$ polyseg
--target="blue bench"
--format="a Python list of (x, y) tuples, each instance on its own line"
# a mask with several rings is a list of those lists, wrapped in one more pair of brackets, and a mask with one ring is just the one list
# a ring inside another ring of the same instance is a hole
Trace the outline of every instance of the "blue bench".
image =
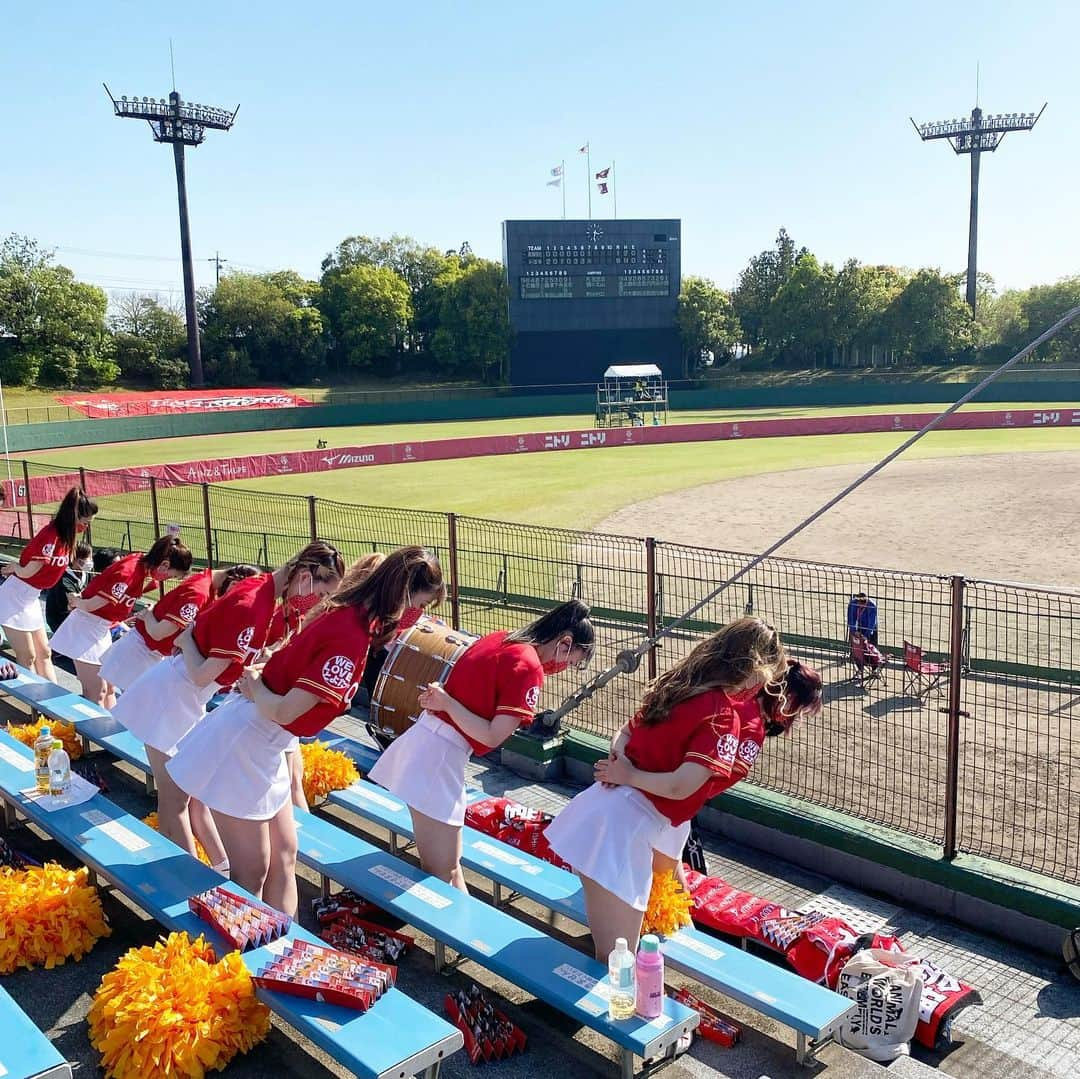
[[(798, 1063), (809, 1064), (814, 1052), (831, 1037), (854, 1006), (853, 1001), (771, 962), (727, 944), (690, 926), (663, 941), (662, 949), (669, 966), (794, 1030)], [(510, 900), (520, 895), (577, 923), (588, 924), (580, 879), (574, 874), (466, 826), (462, 839), (462, 865), (493, 882), (493, 900), (501, 906), (503, 887), (511, 890)], [(401, 837), (413, 838), (410, 811), (397, 797), (363, 779), (344, 790), (330, 793), (327, 801), (389, 831), (393, 850)], [(342, 736), (324, 740), (352, 756), (360, 768), (370, 767), (373, 755), (366, 746)], [(484, 791), (471, 787), (467, 793), (470, 804), (490, 796)]]
[(432, 936), (436, 943), (436, 969), (444, 967), (446, 945), (613, 1041), (621, 1050), (622, 1075), (627, 1079), (634, 1075), (634, 1055), (647, 1059), (659, 1056), (672, 1049), (680, 1037), (698, 1025), (698, 1014), (666, 997), (664, 1015), (650, 1021), (637, 1018), (614, 1022), (607, 1015), (607, 971), (603, 965), (566, 944), (465, 893), (378, 848), (324, 818), (296, 810), (300, 862), (321, 874), (325, 891), (332, 879)]
[(0, 1075), (7, 1079), (72, 1079), (72, 1066), (63, 1058), (50, 1041), (34, 1024), (4, 989), (0, 987)]
[[(221, 955), (232, 948), (187, 908), (188, 897), (225, 882), (222, 877), (99, 794), (81, 804), (52, 812), (18, 793), (33, 784), (32, 752), (7, 734), (0, 731), (0, 796), (167, 928), (194, 936), (204, 934)], [(401, 1079), (421, 1073), (434, 1077), (442, 1060), (464, 1044), (461, 1032), (394, 988), (365, 1014), (282, 994), (259, 991), (260, 998), (280, 1017), (357, 1075), (370, 1079)], [(267, 963), (272, 953), (263, 947), (244, 954), (245, 964), (254, 971)], [(315, 941), (310, 933), (296, 925), (288, 937)]]

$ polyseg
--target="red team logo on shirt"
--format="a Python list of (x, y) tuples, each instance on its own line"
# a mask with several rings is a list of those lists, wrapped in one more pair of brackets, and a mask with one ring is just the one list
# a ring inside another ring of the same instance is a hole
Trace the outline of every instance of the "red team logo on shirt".
[(753, 766), (760, 752), (760, 746), (755, 742), (751, 740), (745, 740), (739, 745), (738, 754), (741, 761), (745, 763), (747, 769)]
[(535, 710), (538, 704), (540, 688), (532, 685), (527, 691), (525, 695), (525, 705), (531, 710)]
[(737, 754), (739, 750), (739, 743), (736, 735), (728, 733), (720, 737), (717, 742), (717, 759), (722, 762), (729, 763), (734, 763)]
[(197, 605), (192, 603), (187, 603), (182, 606), (179, 611), (179, 616), (184, 622), (192, 622), (198, 613), (199, 609)]
[(355, 663), (347, 657), (342, 655), (337, 655), (326, 661), (322, 669), (322, 678), (325, 684), (332, 688), (342, 690), (349, 688), (353, 682), (355, 671)]
[(253, 627), (249, 626), (239, 633), (237, 639), (237, 647), (246, 652), (250, 650), (250, 646), (253, 636)]

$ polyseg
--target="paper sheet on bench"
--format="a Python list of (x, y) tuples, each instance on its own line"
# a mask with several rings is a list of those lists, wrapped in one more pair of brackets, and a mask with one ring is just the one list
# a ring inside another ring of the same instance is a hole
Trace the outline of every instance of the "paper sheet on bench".
[(55, 798), (48, 794), (39, 792), (34, 787), (20, 792), (22, 796), (49, 812), (72, 807), (88, 801), (99, 793), (97, 787), (76, 774), (72, 774), (69, 792), (65, 796)]

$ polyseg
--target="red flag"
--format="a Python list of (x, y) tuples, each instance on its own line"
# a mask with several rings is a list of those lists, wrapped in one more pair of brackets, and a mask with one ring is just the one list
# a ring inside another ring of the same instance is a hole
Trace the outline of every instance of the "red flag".
[(597, 184), (599, 190), (599, 194), (604, 195), (609, 194), (609, 188), (607, 183), (601, 182)]
[(608, 178), (610, 171), (610, 166), (598, 171), (595, 175), (596, 180), (605, 180)]

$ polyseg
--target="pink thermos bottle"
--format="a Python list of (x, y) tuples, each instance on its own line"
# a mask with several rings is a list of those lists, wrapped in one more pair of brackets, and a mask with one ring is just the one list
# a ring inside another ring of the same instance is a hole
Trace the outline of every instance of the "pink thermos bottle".
[(654, 935), (649, 934), (641, 938), (636, 958), (636, 1013), (641, 1018), (652, 1019), (661, 1015), (663, 1011), (664, 995), (664, 961), (659, 949), (659, 939)]

